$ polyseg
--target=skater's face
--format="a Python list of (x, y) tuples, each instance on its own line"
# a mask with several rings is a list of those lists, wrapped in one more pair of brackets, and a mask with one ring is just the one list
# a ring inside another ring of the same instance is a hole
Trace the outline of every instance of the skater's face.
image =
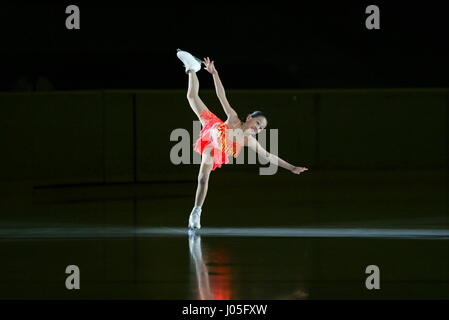
[(267, 125), (267, 121), (265, 117), (264, 116), (260, 116), (252, 117), (249, 115), (246, 120), (246, 125), (247, 129), (246, 131), (251, 135), (255, 135), (257, 134), (264, 129)]

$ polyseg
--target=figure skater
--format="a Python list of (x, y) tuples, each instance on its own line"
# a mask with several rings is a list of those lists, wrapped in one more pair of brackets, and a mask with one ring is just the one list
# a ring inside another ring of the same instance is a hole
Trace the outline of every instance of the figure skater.
[[(188, 87), (187, 96), (188, 102), (202, 124), (202, 128), (194, 146), (194, 150), (202, 155), (194, 206), (190, 215), (188, 224), (189, 230), (201, 229), (200, 221), (202, 208), (207, 192), (210, 172), (229, 162), (228, 155), (237, 158), (242, 146), (247, 146), (272, 163), (288, 170), (295, 174), (308, 170), (307, 168), (294, 166), (265, 150), (258, 142), (254, 136), (267, 126), (267, 119), (260, 110), (247, 115), (245, 121), (240, 120), (238, 115), (228, 102), (225, 91), (213, 62), (207, 57), (202, 61), (185, 51), (178, 49), (177, 56), (183, 63), (185, 67), (185, 71), (188, 75)], [(208, 109), (199, 96), (199, 82), (196, 73), (201, 70), (202, 62), (205, 68), (213, 77), (217, 96), (227, 116), (225, 123)]]

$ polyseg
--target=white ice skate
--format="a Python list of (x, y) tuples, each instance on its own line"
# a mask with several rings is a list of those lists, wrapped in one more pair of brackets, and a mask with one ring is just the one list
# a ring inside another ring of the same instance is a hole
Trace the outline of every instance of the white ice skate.
[(186, 73), (189, 71), (197, 72), (201, 69), (201, 65), (202, 61), (189, 53), (180, 49), (177, 49), (177, 56), (183, 63), (185, 67), (185, 71)]
[(194, 207), (191, 213), (189, 218), (189, 222), (188, 227), (191, 229), (200, 229), (201, 227), (200, 223), (201, 213), (201, 208), (195, 207)]

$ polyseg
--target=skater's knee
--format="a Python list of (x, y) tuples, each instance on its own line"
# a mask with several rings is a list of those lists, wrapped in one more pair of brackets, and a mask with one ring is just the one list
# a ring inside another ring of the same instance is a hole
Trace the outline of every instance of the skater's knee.
[(196, 103), (198, 98), (199, 98), (198, 93), (192, 90), (189, 90), (186, 95), (189, 102), (192, 103)]
[(201, 185), (206, 185), (208, 183), (209, 175), (205, 173), (200, 173), (198, 176), (198, 183)]

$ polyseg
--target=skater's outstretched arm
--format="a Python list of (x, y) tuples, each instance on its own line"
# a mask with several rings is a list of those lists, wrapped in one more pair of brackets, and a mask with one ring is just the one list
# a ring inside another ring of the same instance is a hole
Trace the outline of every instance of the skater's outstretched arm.
[(271, 163), (284, 168), (292, 172), (292, 173), (299, 174), (304, 171), (308, 170), (307, 168), (303, 167), (298, 167), (294, 166), (278, 157), (275, 155), (270, 153), (263, 148), (254, 137), (250, 136), (248, 136), (247, 142), (247, 146), (266, 159)]
[(210, 61), (209, 57), (205, 58), (204, 59), (205, 69), (210, 73), (213, 75), (214, 82), (217, 96), (219, 100), (222, 105), (227, 117), (232, 119), (234, 118), (238, 119), (238, 116), (236, 112), (230, 105), (227, 99), (224, 88), (222, 84), (219, 76), (217, 70), (216, 70), (214, 65), (214, 61)]

